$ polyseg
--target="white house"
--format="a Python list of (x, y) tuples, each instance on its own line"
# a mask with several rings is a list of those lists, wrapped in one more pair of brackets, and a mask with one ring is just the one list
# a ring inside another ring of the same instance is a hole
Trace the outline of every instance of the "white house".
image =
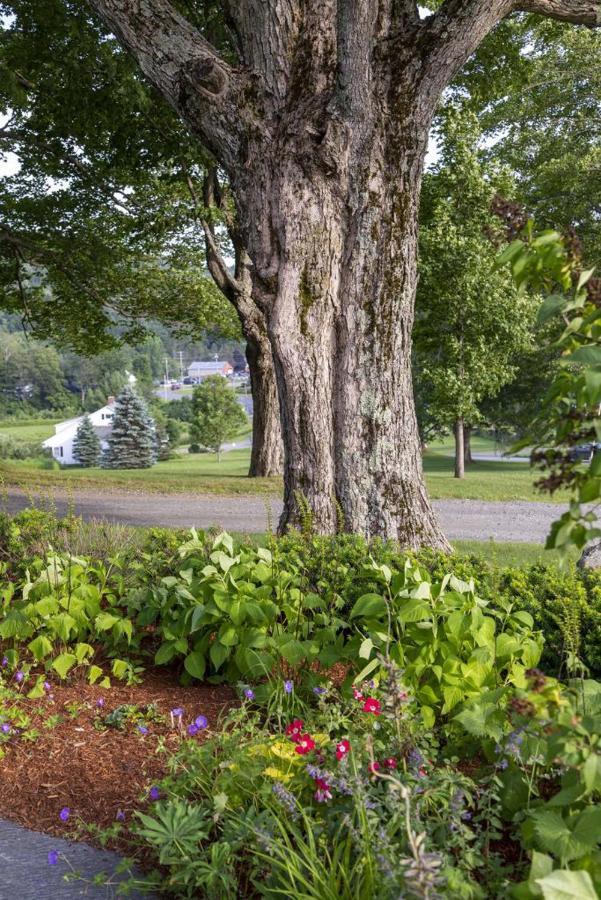
[(233, 368), (229, 362), (217, 360), (215, 361), (194, 361), (188, 367), (188, 377), (196, 381), (201, 381), (208, 376), (218, 374), (226, 377), (233, 372)]
[[(77, 430), (84, 417), (82, 416), (59, 423), (55, 425), (55, 434), (43, 442), (42, 447), (51, 449), (53, 457), (62, 464), (67, 465), (77, 464), (73, 456), (73, 444)], [(89, 415), (93, 427), (100, 440), (102, 451), (108, 447), (107, 437), (111, 434), (115, 400), (113, 396), (108, 399), (107, 405)]]

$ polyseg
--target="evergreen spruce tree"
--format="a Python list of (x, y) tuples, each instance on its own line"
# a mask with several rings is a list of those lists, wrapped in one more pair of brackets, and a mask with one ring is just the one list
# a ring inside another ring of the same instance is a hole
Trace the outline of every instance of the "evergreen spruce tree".
[(111, 435), (108, 440), (108, 446), (103, 461), (103, 466), (107, 468), (146, 468), (151, 466), (157, 461), (155, 425), (149, 414), (145, 403), (130, 385), (126, 385), (116, 399)]
[(101, 457), (101, 445), (97, 434), (88, 415), (85, 415), (78, 428), (73, 443), (73, 456), (77, 463), (84, 467), (91, 467), (99, 465)]

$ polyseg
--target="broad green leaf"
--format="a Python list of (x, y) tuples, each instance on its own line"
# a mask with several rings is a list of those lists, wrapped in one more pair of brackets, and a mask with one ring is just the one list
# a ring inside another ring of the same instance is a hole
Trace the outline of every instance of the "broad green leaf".
[(588, 872), (581, 870), (576, 871), (556, 870), (544, 877), (536, 879), (536, 883), (542, 891), (544, 900), (599, 900), (599, 897)]
[(65, 679), (70, 670), (76, 665), (77, 659), (75, 655), (70, 653), (62, 653), (52, 663), (52, 667), (59, 675), (63, 679)]
[(365, 594), (357, 600), (350, 614), (350, 619), (362, 616), (370, 618), (382, 616), (386, 614), (386, 601), (381, 595), (375, 594)]
[(397, 601), (398, 607), (397, 620), (402, 623), (418, 622), (427, 619), (431, 616), (431, 608), (423, 599), (411, 598), (401, 599)]
[(174, 642), (169, 641), (162, 644), (156, 652), (154, 661), (156, 665), (163, 665), (168, 663), (173, 659), (177, 652), (175, 648)]
[(184, 661), (184, 667), (189, 674), (198, 679), (202, 679), (204, 676), (206, 668), (206, 660), (205, 656), (202, 652), (195, 650), (187, 655)]
[(562, 362), (567, 363), (576, 363), (584, 365), (596, 366), (601, 365), (601, 347), (590, 345), (583, 345), (567, 355), (562, 357)]
[(539, 308), (537, 315), (537, 324), (543, 324), (563, 310), (566, 306), (568, 302), (568, 296), (552, 294), (546, 297), (545, 299)]
[(49, 639), (43, 635), (40, 635), (28, 644), (28, 648), (36, 660), (36, 661), (40, 661), (53, 652), (53, 646)]

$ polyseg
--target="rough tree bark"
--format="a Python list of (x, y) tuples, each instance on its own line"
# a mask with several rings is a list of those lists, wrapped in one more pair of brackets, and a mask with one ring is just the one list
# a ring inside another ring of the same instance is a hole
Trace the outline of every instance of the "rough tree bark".
[(153, 82), (226, 171), (236, 201), (240, 231), (252, 264), (247, 267), (255, 299), (265, 320), (276, 368), (285, 446), (285, 507), (281, 527), (298, 520), (297, 497), (302, 493), (313, 510), (315, 528), (326, 533), (336, 528), (336, 503), (340, 504), (349, 530), (399, 539), (405, 545), (447, 547), (424, 489), (411, 383), (411, 336), (416, 279), (417, 219), (421, 179), (429, 129), (441, 92), (490, 30), (513, 10), (528, 10), (590, 25), (600, 24), (600, 0), (446, 0), (436, 14), (422, 20), (414, 0), (223, 0), (238, 54), (237, 64), (229, 63), (165, 0), (89, 0)]

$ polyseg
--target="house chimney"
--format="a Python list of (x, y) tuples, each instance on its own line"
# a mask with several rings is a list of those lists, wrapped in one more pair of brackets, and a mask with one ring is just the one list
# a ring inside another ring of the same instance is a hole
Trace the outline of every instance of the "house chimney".
[(107, 405), (109, 406), (114, 405), (115, 401), (115, 397), (113, 396), (109, 396), (107, 400)]

